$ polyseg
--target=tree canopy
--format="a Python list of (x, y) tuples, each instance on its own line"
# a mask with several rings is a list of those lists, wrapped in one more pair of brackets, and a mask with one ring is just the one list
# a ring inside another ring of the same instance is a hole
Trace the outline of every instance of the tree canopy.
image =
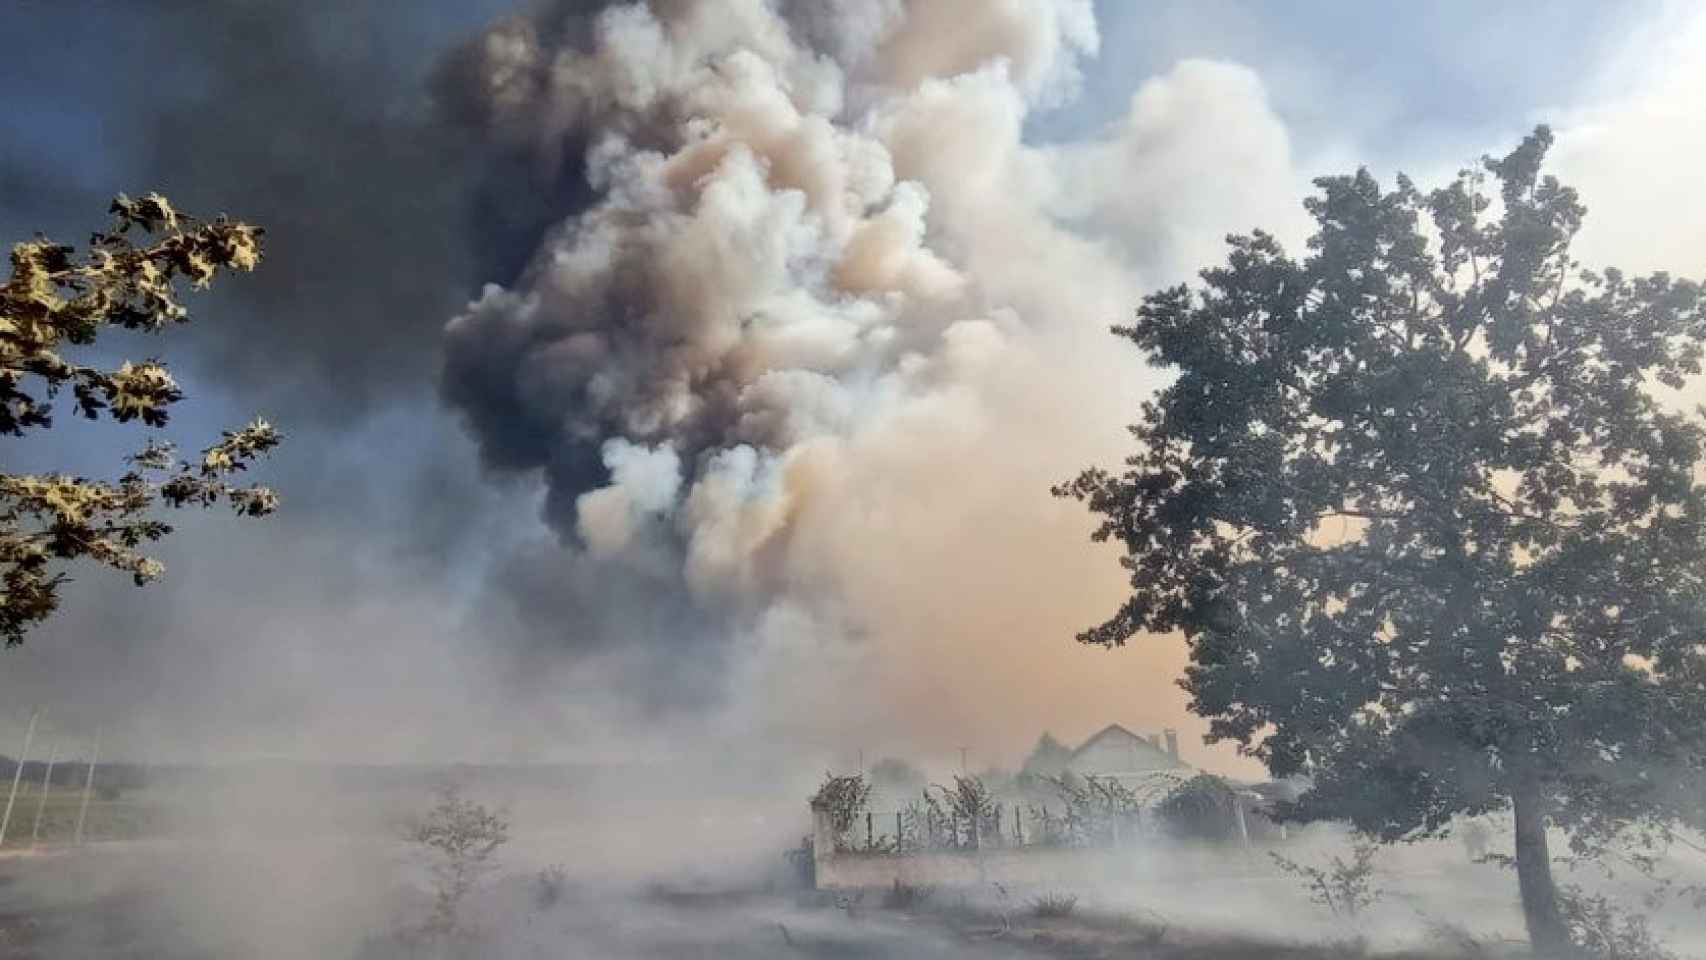
[(1058, 776), (1065, 771), (1071, 759), (1072, 751), (1048, 732), (1044, 731), (1022, 765), (1022, 773), (1034, 776), (1047, 777)]
[(1055, 492), (1080, 499), (1101, 519), (1093, 537), (1122, 546), (1132, 595), (1110, 619), (1079, 636), (1084, 643), (1119, 646), (1138, 633), (1183, 633), (1191, 658), (1182, 684), (1216, 740), (1233, 740), (1279, 776), (1308, 773), (1314, 785), (1290, 812), (1301, 819), (1345, 819), (1386, 841), (1442, 833), (1455, 815), (1515, 807), (1518, 871), (1532, 936), (1540, 950), (1564, 949), (1543, 826), (1564, 828), (1581, 851), (1633, 830), (1663, 837), (1679, 821), (1699, 822), (1706, 743), (1706, 489), (1700, 482), (1706, 420), (1675, 394), (1701, 372), (1706, 306), (1699, 284), (1667, 276), (1585, 271), (1569, 252), (1586, 213), (1576, 193), (1542, 171), (1552, 134), (1542, 126), (1513, 151), (1426, 193), (1402, 177), (1387, 191), (1366, 171), (1320, 179), (1305, 205), (1316, 226), (1301, 259), (1264, 232), (1232, 237), (1226, 263), (1145, 299), (1133, 324), (1114, 328), (1176, 377), (1144, 406), (1133, 432), (1141, 448), (1118, 472), (1091, 468)]
[[(68, 393), (72, 412), (85, 418), (163, 427), (182, 392), (165, 365), (157, 360), (125, 361), (111, 368), (79, 363), (63, 355), (66, 348), (90, 346), (105, 327), (157, 332), (190, 319), (177, 294), (180, 280), (205, 289), (221, 270), (251, 271), (261, 258), (261, 230), (223, 217), (206, 223), (177, 212), (165, 198), (152, 194), (136, 200), (121, 195), (112, 203), (113, 228), (94, 234), (86, 253), (41, 238), (16, 244), (11, 252), (11, 275), (0, 289), (0, 435), (19, 438), (54, 426), (54, 400)], [(22, 643), (28, 629), (46, 619), (58, 607), (67, 564), (85, 558), (130, 574), (139, 586), (159, 576), (164, 568), (141, 548), (171, 533), (172, 527), (152, 515), (153, 507), (228, 504), (242, 515), (259, 516), (274, 511), (278, 498), (264, 486), (237, 486), (229, 480), (281, 440), (274, 427), (258, 419), (242, 429), (227, 432), (192, 461), (179, 458), (171, 444), (152, 439), (126, 459), (129, 469), (115, 482), (56, 473), (29, 474), (0, 471), (0, 633), (8, 647)]]

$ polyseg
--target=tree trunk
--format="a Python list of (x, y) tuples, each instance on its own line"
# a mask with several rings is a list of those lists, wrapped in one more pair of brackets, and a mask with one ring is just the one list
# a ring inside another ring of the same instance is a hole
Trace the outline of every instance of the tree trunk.
[(1521, 899), (1527, 931), (1536, 956), (1550, 960), (1569, 957), (1573, 950), (1560, 908), (1550, 865), (1544, 801), (1537, 784), (1531, 782), (1518, 785), (1513, 795), (1515, 823), (1515, 853)]

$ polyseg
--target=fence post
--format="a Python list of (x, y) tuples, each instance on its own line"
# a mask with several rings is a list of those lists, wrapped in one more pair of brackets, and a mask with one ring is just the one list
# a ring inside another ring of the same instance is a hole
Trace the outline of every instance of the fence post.
[(1023, 846), (1024, 839), (1022, 830), (1021, 813), (1020, 807), (1016, 805), (1014, 809), (1014, 842), (1015, 846)]
[(903, 825), (903, 816), (901, 811), (895, 812), (896, 834), (896, 841), (895, 845), (896, 853), (899, 854), (903, 852), (903, 842), (904, 838)]
[(3, 845), (7, 829), (17, 795), (24, 766), (27, 762), (40, 713), (39, 707), (31, 712), (22, 752), (15, 762), (14, 776), (3, 816), (0, 816), (0, 845)]
[(102, 729), (97, 726), (93, 749), (87, 771), (79, 812), (73, 844), (77, 846), (81, 845), (83, 841), (85, 821), (97, 763), (99, 756)]
[(36, 850), (39, 842), (39, 833), (48, 792), (51, 785), (51, 779), (57, 756), (57, 740), (50, 746), (50, 754), (44, 774), (32, 831), (31, 851)]
[(867, 838), (867, 843), (866, 848), (868, 853), (872, 850), (874, 845), (873, 814), (869, 810), (866, 814)]

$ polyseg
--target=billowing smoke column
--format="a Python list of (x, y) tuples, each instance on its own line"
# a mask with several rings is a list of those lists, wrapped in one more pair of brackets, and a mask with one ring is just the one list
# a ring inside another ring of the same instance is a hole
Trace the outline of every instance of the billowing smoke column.
[[(1185, 159), (1174, 123), (1229, 124), (1217, 132), (1256, 185), (1214, 187), (1217, 196), (1258, 193), (1287, 176), (1284, 138), (1251, 74), (1233, 67), (1189, 63), (1134, 102), (1131, 122), (1091, 144), (1040, 150), (1021, 140), (1028, 111), (1069, 101), (1098, 38), (1091, 0), (654, 0), (587, 11), (568, 3), (497, 23), (447, 65), (440, 88), (450, 107), (545, 180), (582, 177), (521, 276), (507, 287), (491, 286), (447, 327), (446, 396), (466, 417), (492, 468), (545, 473), (548, 521), (563, 537), (583, 598), (561, 629), (594, 630), (583, 609), (611, 599), (597, 584), (641, 582), (692, 615), (678, 624), (683, 647), (709, 617), (719, 660), (734, 646), (765, 653), (739, 662), (776, 672), (797, 652), (820, 664), (840, 637), (875, 637), (890, 659), (873, 714), (929, 699), (929, 687), (968, 674), (972, 648), (1005, 630), (1058, 655), (1078, 621), (1119, 586), (1081, 546), (1082, 524), (1047, 499), (1048, 482), (1116, 448), (1142, 378), (1104, 332), (1138, 301), (1139, 278), (1122, 252), (1158, 242), (1103, 211), (1170, 212), (1120, 169), (1139, 134), (1144, 162), (1169, 170)], [(805, 699), (808, 677), (787, 685)]]

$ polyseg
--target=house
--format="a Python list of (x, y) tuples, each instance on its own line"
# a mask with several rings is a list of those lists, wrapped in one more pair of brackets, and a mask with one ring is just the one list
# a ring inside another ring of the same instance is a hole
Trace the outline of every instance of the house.
[(1146, 739), (1118, 724), (1112, 724), (1088, 739), (1069, 755), (1067, 769), (1078, 775), (1114, 779), (1128, 786), (1152, 782), (1161, 774), (1171, 778), (1190, 775), (1189, 767), (1179, 758), (1177, 732), (1170, 729)]

